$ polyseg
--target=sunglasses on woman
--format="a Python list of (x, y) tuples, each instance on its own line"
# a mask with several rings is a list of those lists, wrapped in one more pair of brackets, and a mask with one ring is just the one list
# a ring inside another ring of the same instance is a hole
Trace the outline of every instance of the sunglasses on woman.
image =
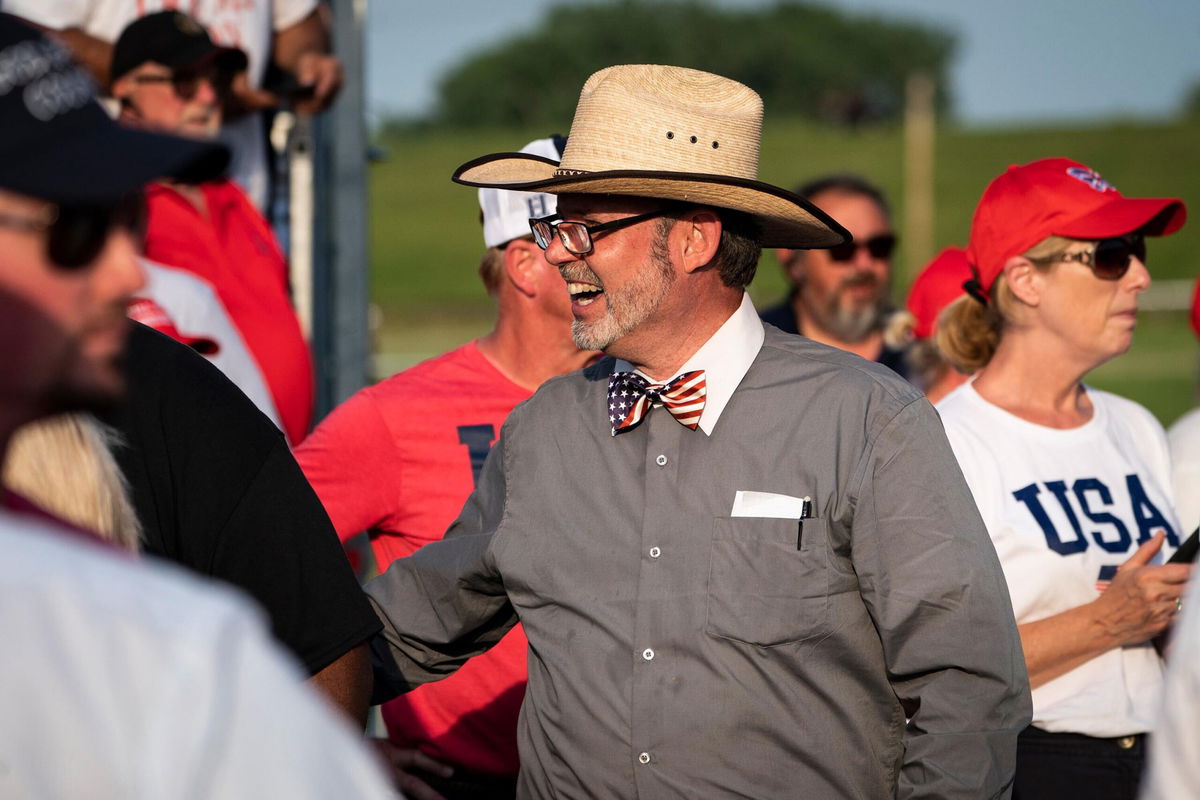
[(1108, 280), (1119, 280), (1126, 274), (1134, 256), (1145, 265), (1146, 259), (1146, 249), (1144, 236), (1139, 233), (1125, 236), (1101, 239), (1092, 250), (1061, 254), (1052, 259), (1062, 261), (1075, 261), (1090, 267), (1097, 278)]
[(41, 219), (4, 214), (0, 214), (0, 227), (32, 233), (47, 233), (47, 256), (52, 263), (63, 270), (76, 270), (88, 266), (99, 257), (112, 231), (117, 228), (127, 229), (140, 242), (144, 232), (144, 201), (141, 193), (134, 193), (110, 204), (64, 204), (52, 206)]

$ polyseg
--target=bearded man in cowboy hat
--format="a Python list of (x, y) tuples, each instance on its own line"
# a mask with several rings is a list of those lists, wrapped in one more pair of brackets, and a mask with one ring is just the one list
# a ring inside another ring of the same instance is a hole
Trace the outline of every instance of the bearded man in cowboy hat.
[(824, 248), (845, 241), (845, 229), (803, 198), (756, 180), (762, 105), (753, 90), (718, 76), (676, 67), (618, 66), (594, 74), (584, 87), (561, 163), (529, 155), (500, 153), (467, 163), (454, 176), (462, 184), (557, 193), (557, 214), (531, 222), (535, 237), (569, 282), (577, 344), (608, 353), (594, 366), (550, 381), (510, 415), (469, 500), (445, 538), (399, 561), (367, 588), (386, 627), (377, 651), (379, 679), (395, 691), (440, 678), (493, 644), (519, 619), (530, 643), (528, 684), (520, 731), (521, 797), (942, 797), (1001, 797), (1010, 792), (1016, 737), (1030, 717), (1029, 691), (1015, 624), (998, 560), (932, 407), (886, 368), (761, 324), (745, 293), (762, 247)]

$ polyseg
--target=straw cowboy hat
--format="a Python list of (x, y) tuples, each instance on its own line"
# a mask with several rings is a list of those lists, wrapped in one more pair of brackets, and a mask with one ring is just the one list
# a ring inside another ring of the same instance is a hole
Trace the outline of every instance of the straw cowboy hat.
[(851, 240), (848, 232), (824, 212), (800, 196), (757, 180), (763, 108), (759, 94), (736, 81), (692, 69), (655, 65), (619, 65), (592, 74), (583, 87), (561, 162), (529, 154), (498, 152), (460, 165), (452, 179), (464, 185), (552, 193), (610, 194), (667, 199), (740, 211), (755, 217), (760, 226), (763, 247), (826, 248)]

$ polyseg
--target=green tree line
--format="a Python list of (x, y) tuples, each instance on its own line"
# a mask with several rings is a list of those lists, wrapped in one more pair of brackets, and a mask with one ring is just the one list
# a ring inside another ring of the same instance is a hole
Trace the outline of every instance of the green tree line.
[(622, 0), (557, 6), (527, 32), (471, 56), (442, 77), (434, 123), (455, 127), (564, 125), (570, 119), (583, 82), (593, 71), (617, 63), (665, 63), (710, 71), (739, 80), (760, 92), (769, 112), (853, 124), (895, 117), (901, 110), (905, 78), (913, 71), (924, 70), (935, 79), (942, 108), (947, 106), (946, 79), (956, 40), (950, 33), (924, 24), (840, 12), (814, 4), (789, 1), (756, 8), (720, 8), (698, 0)]

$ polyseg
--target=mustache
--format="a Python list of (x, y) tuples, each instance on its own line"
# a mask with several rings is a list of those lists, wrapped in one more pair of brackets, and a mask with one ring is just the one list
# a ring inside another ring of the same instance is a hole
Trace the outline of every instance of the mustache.
[(603, 284), (593, 271), (582, 262), (574, 262), (559, 267), (559, 271), (564, 280), (568, 282), (575, 282), (588, 283), (599, 287), (603, 290)]
[(840, 285), (845, 288), (862, 286), (873, 288), (879, 286), (881, 282), (875, 273), (867, 271), (860, 271), (847, 276), (842, 280)]

